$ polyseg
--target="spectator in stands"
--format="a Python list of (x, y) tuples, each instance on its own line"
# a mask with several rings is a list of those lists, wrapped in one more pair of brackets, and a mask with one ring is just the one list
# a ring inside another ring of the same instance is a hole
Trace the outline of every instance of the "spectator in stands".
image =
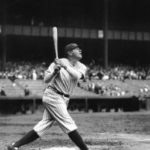
[(3, 85), (0, 90), (0, 96), (6, 96), (5, 90)]
[(35, 69), (33, 69), (32, 76), (32, 78), (33, 80), (37, 80), (37, 74)]
[(28, 85), (25, 85), (24, 92), (25, 97), (26, 96), (30, 95), (30, 91)]
[(102, 84), (101, 86), (100, 83), (96, 83), (94, 88), (94, 92), (97, 94), (103, 94)]

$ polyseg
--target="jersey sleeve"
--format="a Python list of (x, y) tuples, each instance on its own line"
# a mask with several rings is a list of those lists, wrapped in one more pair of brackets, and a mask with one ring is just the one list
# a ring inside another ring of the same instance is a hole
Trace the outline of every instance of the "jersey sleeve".
[(54, 70), (55, 63), (51, 63), (48, 68), (45, 72), (46, 75), (48, 73), (51, 74), (55, 71)]

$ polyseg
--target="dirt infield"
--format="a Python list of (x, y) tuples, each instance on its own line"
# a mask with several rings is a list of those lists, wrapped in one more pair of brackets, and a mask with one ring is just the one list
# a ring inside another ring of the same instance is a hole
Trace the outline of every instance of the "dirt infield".
[[(74, 118), (79, 128), (79, 130), (88, 146), (92, 150), (150, 150), (150, 112), (139, 112), (125, 113), (121, 112), (113, 113), (96, 113), (88, 112), (90, 113), (76, 112), (71, 112), (72, 117)], [(39, 111), (34, 114), (30, 114), (24, 115), (20, 114), (14, 115), (0, 116), (0, 149), (3, 150), (5, 145), (18, 139), (28, 131), (40, 120), (42, 116), (42, 112)], [(73, 143), (70, 140), (67, 135), (64, 134), (59, 127), (55, 124), (47, 133), (45, 136), (30, 144), (22, 147), (21, 150), (53, 150), (57, 149), (58, 150), (61, 146), (61, 149), (68, 149), (64, 147), (69, 147), (70, 150), (77, 149)]]

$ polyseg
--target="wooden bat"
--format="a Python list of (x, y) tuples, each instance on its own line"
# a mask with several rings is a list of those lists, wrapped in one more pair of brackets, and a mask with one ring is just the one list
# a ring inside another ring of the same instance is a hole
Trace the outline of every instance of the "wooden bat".
[[(52, 35), (54, 46), (55, 55), (55, 59), (58, 59), (58, 34), (57, 27), (52, 27)], [(57, 73), (55, 73), (50, 77), (49, 82), (53, 82), (55, 78), (57, 75)], [(58, 69), (58, 71), (59, 71), (59, 70)]]
[(57, 27), (52, 27), (52, 35), (54, 44), (55, 56), (57, 60), (58, 58), (58, 32)]

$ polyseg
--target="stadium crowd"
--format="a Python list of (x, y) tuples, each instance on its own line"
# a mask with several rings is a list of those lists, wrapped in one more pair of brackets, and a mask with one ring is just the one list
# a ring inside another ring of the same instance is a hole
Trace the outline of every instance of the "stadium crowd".
[(44, 72), (46, 68), (45, 67), (45, 62), (39, 63), (31, 62), (27, 62), (21, 61), (23, 62), (7, 62), (5, 68), (5, 70), (0, 70), (0, 79), (4, 79), (7, 78), (12, 80), (19, 79), (32, 79), (34, 80), (43, 79), (44, 75)]
[[(128, 80), (149, 80), (150, 78), (150, 67), (148, 66), (143, 67), (137, 66), (136, 67), (124, 65), (112, 65), (110, 66), (106, 69), (102, 67), (103, 66), (97, 64), (96, 65), (94, 61), (93, 62), (87, 65), (88, 69), (86, 77), (83, 82), (78, 84), (78, 87), (82, 88), (86, 90), (91, 91), (97, 94), (113, 96), (122, 96), (126, 95), (131, 94), (130, 91), (126, 90), (126, 91), (121, 89), (121, 88), (116, 85), (112, 84), (109, 84), (109, 86), (102, 86), (99, 82), (95, 83), (94, 84), (93, 80), (107, 81), (105, 80), (117, 80), (123, 82), (127, 79)], [(9, 79), (13, 82), (17, 79), (25, 79), (38, 80), (42, 80), (44, 77), (44, 72), (47, 68), (47, 64), (44, 62), (40, 63), (30, 62), (21, 61), (23, 62), (7, 62), (5, 68), (5, 70), (0, 70), (0, 79)], [(146, 88), (140, 89), (139, 93), (144, 93), (148, 92), (149, 88), (145, 87)]]
[(89, 79), (94, 78), (105, 80), (111, 79), (116, 80), (120, 80), (124, 81), (126, 79), (144, 80), (150, 79), (150, 66), (137, 66), (121, 65), (111, 65), (106, 69), (102, 67), (99, 65), (95, 65), (91, 64), (93, 65), (89, 65), (88, 73)]
[[(78, 83), (78, 87), (83, 90), (81, 90), (81, 92), (86, 91), (94, 93), (100, 95), (98, 96), (119, 97), (128, 97), (126, 96), (133, 97), (138, 97), (138, 98), (142, 103), (145, 107), (145, 98), (150, 95), (150, 83), (148, 86), (148, 83), (142, 84), (138, 87), (137, 88), (135, 84), (133, 89), (127, 88), (131, 85), (129, 80), (147, 80), (143, 82), (147, 82), (148, 79), (150, 79), (150, 71), (149, 66), (141, 67), (138, 66), (136, 67), (121, 65), (116, 65), (110, 66), (106, 69), (102, 67), (101, 66), (101, 65), (92, 64), (88, 64), (87, 67), (88, 67), (88, 71), (86, 76), (84, 80), (83, 80)], [(18, 83), (16, 79), (31, 80), (42, 80), (44, 77), (44, 73), (47, 68), (48, 64), (44, 63), (45, 62), (40, 63), (24, 62), (7, 62), (6, 65), (5, 70), (0, 70), (0, 79), (9, 79), (13, 82), (11, 88), (15, 88), (16, 83), (18, 86)], [(28, 83), (28, 81), (23, 87), (21, 84), (23, 91), (24, 89), (24, 96), (28, 96), (32, 95), (32, 89)], [(0, 96), (8, 96), (7, 94), (8, 90), (5, 86), (5, 84), (1, 84), (0, 87)], [(24, 104), (21, 108), (22, 108), (21, 112), (25, 112), (25, 110), (29, 108), (26, 108)]]
[[(107, 80), (111, 79), (116, 80), (120, 80), (125, 81), (123, 80), (128, 79), (145, 80), (150, 79), (150, 66), (136, 66), (118, 65), (112, 65), (110, 66), (106, 69), (100, 65), (92, 64), (92, 63), (87, 65), (88, 69), (87, 75), (86, 79), (87, 77), (90, 81), (93, 77), (94, 79)], [(5, 68), (5, 70), (0, 70), (0, 79), (4, 78), (19, 79), (32, 79), (34, 80), (43, 79), (44, 75), (44, 72), (46, 68), (46, 63), (44, 62), (40, 63), (30, 62), (21, 61), (23, 62), (7, 62)]]
[[(104, 68), (99, 65), (94, 65), (96, 64), (92, 62), (88, 67), (88, 76), (86, 80), (85, 78), (86, 83), (87, 81), (91, 81), (85, 86), (85, 84), (79, 84), (80, 87), (89, 91), (91, 91), (97, 94), (108, 96), (131, 96), (138, 96), (142, 97), (150, 94), (149, 91), (150, 91), (150, 87), (147, 85), (146, 85), (143, 87), (139, 88), (139, 90), (137, 91), (133, 91), (129, 89), (126, 88), (126, 89), (121, 86), (126, 80), (149, 80), (150, 78), (150, 66), (138, 66), (120, 65), (117, 64), (109, 66), (107, 69)], [(107, 85), (106, 84), (102, 84), (102, 82), (98, 82), (99, 80), (105, 82), (106, 80), (110, 81), (117, 80), (122, 82), (122, 84), (120, 85), (116, 85), (116, 84), (112, 82)], [(96, 80), (96, 82), (93, 82), (93, 80)]]

